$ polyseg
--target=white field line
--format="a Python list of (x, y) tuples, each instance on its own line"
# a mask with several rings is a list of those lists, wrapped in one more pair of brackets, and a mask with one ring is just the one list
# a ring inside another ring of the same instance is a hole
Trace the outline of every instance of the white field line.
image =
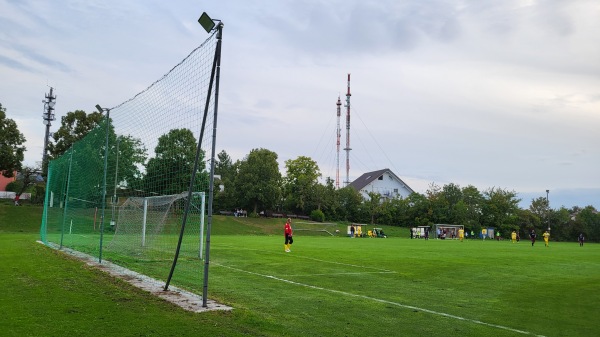
[(408, 309), (422, 311), (430, 314), (454, 319), (485, 326), (509, 331), (526, 335), (531, 335), (539, 337), (545, 337), (544, 335), (540, 335), (530, 332), (516, 329), (496, 324), (484, 322), (459, 316), (454, 315), (418, 307), (395, 302), (363, 295), (355, 294), (342, 291), (305, 284), (293, 281), (270, 275), (266, 275), (223, 265), (216, 263), (211, 264), (239, 272), (245, 273), (270, 279), (283, 282), (316, 290), (324, 291), (350, 297), (360, 298)]
[(396, 272), (392, 271), (376, 271), (374, 272), (347, 272), (331, 273), (309, 274), (296, 274), (298, 275), (290, 274), (281, 275), (279, 276), (286, 277), (300, 277), (309, 276), (307, 277), (316, 276), (323, 276), (344, 275), (354, 275), (375, 274), (396, 274)]

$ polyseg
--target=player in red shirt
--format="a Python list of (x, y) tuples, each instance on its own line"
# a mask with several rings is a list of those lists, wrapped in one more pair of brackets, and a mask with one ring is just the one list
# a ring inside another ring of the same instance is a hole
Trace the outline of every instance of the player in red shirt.
[(286, 223), (285, 224), (284, 228), (285, 242), (284, 249), (285, 247), (285, 252), (291, 252), (290, 248), (292, 243), (293, 243), (293, 236), (292, 238), (293, 232), (291, 226), (291, 218), (288, 218)]

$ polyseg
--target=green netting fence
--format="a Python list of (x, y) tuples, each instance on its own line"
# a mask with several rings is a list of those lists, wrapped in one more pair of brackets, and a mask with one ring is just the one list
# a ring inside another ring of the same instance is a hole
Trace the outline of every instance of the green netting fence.
[[(49, 163), (45, 204), (41, 229), (41, 240), (46, 244), (75, 250), (98, 258), (100, 262), (107, 260), (165, 282), (167, 288), (172, 276), (174, 283), (193, 292), (201, 292), (204, 283), (205, 245), (211, 212), (210, 207), (212, 190), (211, 159), (214, 161), (218, 89), (220, 50), (220, 29), (161, 78), (130, 99), (104, 112), (105, 119), (61, 156)], [(172, 267), (178, 253), (176, 269)]]

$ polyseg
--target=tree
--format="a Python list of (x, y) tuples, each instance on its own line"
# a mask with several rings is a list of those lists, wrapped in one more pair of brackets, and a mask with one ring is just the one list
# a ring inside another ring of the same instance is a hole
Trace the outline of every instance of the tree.
[(485, 203), (484, 204), (482, 218), (483, 225), (487, 227), (492, 227), (504, 232), (509, 231), (517, 222), (519, 209), (518, 204), (520, 200), (516, 196), (516, 192), (512, 191), (504, 190), (500, 188), (491, 188), (484, 192)]
[(254, 214), (258, 212), (259, 208), (266, 210), (272, 210), (278, 204), (281, 199), (281, 183), (282, 179), (277, 160), (278, 157), (276, 153), (266, 149), (253, 149), (240, 163), (238, 173), (235, 179), (234, 185), (236, 198), (240, 204), (239, 206), (253, 209)]
[(448, 218), (448, 214), (449, 206), (448, 202), (444, 197), (442, 188), (435, 184), (436, 183), (431, 183), (426, 193), (427, 197), (429, 201), (429, 212), (430, 214), (429, 219), (435, 223), (450, 223), (450, 219)]
[(17, 195), (20, 195), (35, 184), (38, 176), (41, 170), (39, 167), (24, 166), (20, 171), (17, 180), (23, 183), (19, 191), (15, 191)]
[(359, 222), (361, 218), (361, 211), (363, 200), (363, 198), (359, 191), (358, 191), (349, 185), (345, 187), (338, 190), (337, 191), (339, 203), (339, 219), (346, 221), (354, 221)]
[(235, 167), (230, 157), (225, 150), (223, 150), (217, 154), (217, 160), (215, 164), (215, 174), (221, 176), (222, 181), (228, 180), (229, 181), (233, 181), (236, 173), (235, 171)]
[(408, 217), (411, 221), (412, 226), (416, 226), (421, 225), (425, 226), (433, 224), (432, 220), (432, 210), (430, 204), (430, 200), (425, 196), (421, 194), (417, 193), (411, 193), (407, 198), (407, 202), (409, 206), (409, 212)]
[[(142, 189), (143, 175), (140, 169), (146, 161), (147, 157), (147, 150), (141, 140), (133, 137), (131, 135), (123, 136), (125, 135), (116, 136), (112, 127), (109, 134), (109, 148), (107, 174), (107, 186), (124, 186), (135, 189)], [(103, 158), (104, 154), (100, 156)]]
[(6, 117), (6, 110), (0, 103), (0, 172), (7, 178), (13, 177), (15, 171), (17, 171), (21, 169), (23, 159), (26, 148), (22, 145), (26, 140), (23, 134), (19, 131), (15, 121)]
[(463, 201), (465, 208), (466, 206), (465, 222), (466, 228), (468, 228), (479, 233), (481, 228), (480, 221), (484, 200), (483, 196), (476, 187), (470, 185), (462, 189)]
[(382, 211), (382, 203), (381, 199), (382, 199), (380, 194), (375, 192), (368, 192), (369, 199), (364, 201), (363, 204), (368, 212), (369, 213), (370, 221), (371, 225), (374, 225), (376, 220)]
[(600, 240), (600, 215), (593, 206), (588, 206), (583, 208), (576, 217), (576, 223), (577, 229), (584, 234), (587, 240), (599, 242)]
[(462, 203), (463, 197), (461, 187), (455, 184), (451, 183), (450, 184), (444, 185), (441, 192), (441, 195), (447, 208), (446, 215), (446, 223), (451, 224), (464, 224), (463, 220), (465, 213), (465, 206), (463, 202)]
[(552, 240), (560, 241), (564, 241), (573, 240), (580, 233), (575, 233), (571, 234), (572, 226), (573, 221), (571, 219), (571, 215), (568, 209), (567, 210), (564, 206), (559, 209), (554, 211), (550, 210), (549, 221), (551, 225), (551, 230)]
[(290, 159), (285, 162), (286, 170), (287, 171), (285, 181), (287, 195), (287, 199), (294, 202), (295, 209), (305, 213), (307, 202), (315, 187), (318, 183), (318, 179), (321, 175), (318, 165), (315, 161), (308, 157), (301, 156), (294, 160)]
[(49, 142), (48, 146), (49, 156), (52, 158), (56, 158), (64, 153), (77, 141), (85, 137), (88, 133), (99, 125), (104, 118), (103, 114), (96, 112), (89, 114), (82, 110), (75, 110), (74, 112), (69, 112), (61, 118), (61, 126), (53, 135), (54, 142)]
[(235, 199), (234, 188), (233, 184), (236, 175), (239, 162), (233, 163), (230, 157), (224, 149), (221, 152), (217, 154), (217, 159), (215, 163), (215, 175), (219, 175), (220, 179), (215, 178), (215, 184), (222, 185), (223, 187), (223, 192), (219, 189), (215, 189), (214, 198), (214, 203), (213, 205), (214, 209), (229, 210), (234, 209), (238, 204)]
[[(183, 128), (184, 129), (172, 129), (166, 134), (159, 137), (157, 145), (155, 149), (155, 157), (150, 159), (147, 164), (147, 169), (144, 181), (145, 190), (150, 193), (161, 195), (177, 194), (188, 190), (192, 175), (197, 146), (195, 138), (191, 130)], [(203, 165), (200, 165), (199, 170), (196, 176), (194, 191), (205, 191), (207, 188), (208, 174)], [(205, 155), (201, 150), (199, 163), (203, 164)]]
[(327, 177), (324, 185), (322, 184), (315, 184), (312, 189), (308, 202), (308, 206), (307, 206), (309, 210), (321, 210), (324, 214), (327, 219), (337, 219), (337, 211), (338, 207), (337, 202), (337, 195), (333, 179)]

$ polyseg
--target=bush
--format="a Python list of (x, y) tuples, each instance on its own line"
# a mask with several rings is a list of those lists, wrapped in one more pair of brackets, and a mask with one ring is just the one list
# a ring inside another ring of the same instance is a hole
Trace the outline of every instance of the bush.
[(13, 181), (9, 183), (6, 186), (5, 190), (9, 192), (18, 192), (22, 189), (23, 185), (23, 182), (21, 181)]
[(320, 222), (324, 222), (325, 218), (324, 214), (321, 210), (317, 209), (318, 210), (313, 210), (310, 215), (310, 218), (314, 221)]

